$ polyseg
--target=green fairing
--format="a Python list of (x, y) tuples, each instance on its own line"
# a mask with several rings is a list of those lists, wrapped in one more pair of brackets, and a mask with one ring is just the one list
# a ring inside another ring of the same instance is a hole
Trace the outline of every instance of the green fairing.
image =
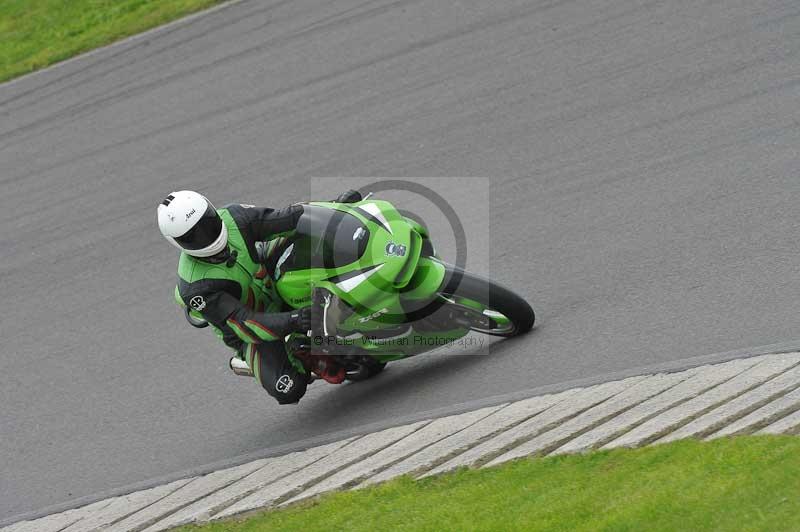
[[(313, 202), (308, 205), (342, 212), (357, 218), (369, 234), (369, 241), (360, 257), (352, 262), (342, 265), (335, 264), (331, 267), (302, 268), (281, 271), (282, 262), (278, 261), (276, 289), (283, 300), (297, 309), (310, 303), (314, 286), (329, 290), (354, 309), (355, 313), (340, 324), (341, 329), (357, 331), (364, 336), (352, 344), (380, 361), (399, 359), (431, 349), (424, 339), (433, 337), (440, 338), (442, 342), (454, 341), (468, 334), (468, 329), (460, 328), (434, 333), (418, 333), (412, 329), (407, 338), (389, 342), (371, 339), (371, 334), (405, 321), (404, 302), (430, 300), (435, 298), (444, 280), (445, 268), (437, 259), (421, 256), (422, 243), (428, 232), (419, 224), (404, 217), (388, 202), (373, 199), (351, 204), (324, 202)], [(330, 278), (371, 268), (378, 266), (366, 279), (352, 287)], [(385, 228), (380, 220), (366, 214), (361, 207), (365, 204), (375, 205), (392, 232)], [(293, 244), (316, 250), (321, 246), (312, 236), (306, 238), (301, 235)], [(405, 248), (405, 255), (390, 254), (387, 250), (390, 245)]]
[[(440, 287), (444, 274), (444, 268), (439, 264), (430, 264), (432, 259), (420, 257), (421, 235), (413, 230), (409, 220), (405, 218), (387, 201), (369, 200), (370, 204), (376, 205), (392, 230), (391, 234), (377, 223), (362, 214), (358, 207), (366, 202), (350, 204), (315, 202), (309, 204), (345, 212), (354, 216), (368, 229), (370, 241), (363, 255), (354, 262), (337, 268), (311, 268), (281, 273), (277, 282), (277, 291), (284, 301), (297, 308), (307, 305), (314, 286), (324, 287), (333, 292), (346, 302), (366, 315), (387, 306), (399, 313), (400, 290), (408, 286), (414, 288), (402, 297), (422, 299), (432, 297)], [(327, 279), (335, 276), (363, 269), (375, 265), (381, 265), (380, 270), (350, 291), (343, 290)], [(388, 256), (385, 251), (390, 243), (406, 247), (406, 256)]]

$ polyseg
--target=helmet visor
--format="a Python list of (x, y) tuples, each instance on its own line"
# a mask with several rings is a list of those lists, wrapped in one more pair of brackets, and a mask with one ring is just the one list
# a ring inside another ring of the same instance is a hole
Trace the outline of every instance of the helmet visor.
[(205, 211), (198, 222), (188, 231), (179, 237), (175, 237), (175, 241), (181, 245), (185, 250), (198, 250), (206, 248), (216, 241), (222, 230), (222, 220), (210, 202), (209, 202)]

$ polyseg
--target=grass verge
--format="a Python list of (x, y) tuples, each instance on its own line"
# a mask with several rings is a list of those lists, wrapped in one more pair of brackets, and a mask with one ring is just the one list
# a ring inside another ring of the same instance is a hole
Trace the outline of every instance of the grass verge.
[(302, 503), (285, 509), (263, 512), (247, 518), (179, 528), (180, 532), (248, 532), (274, 530), (351, 530), (355, 531), (396, 530), (477, 530), (652, 531), (703, 530), (760, 531), (800, 530), (800, 438), (793, 436), (751, 436), (705, 442), (688, 440), (634, 450), (623, 449), (575, 455), (520, 460), (493, 469), (464, 470), (421, 481), (401, 478), (373, 488), (327, 495), (315, 502)]
[(222, 2), (224, 0), (0, 0), (0, 82), (50, 65), (91, 49), (96, 48), (176, 19), (188, 14)]

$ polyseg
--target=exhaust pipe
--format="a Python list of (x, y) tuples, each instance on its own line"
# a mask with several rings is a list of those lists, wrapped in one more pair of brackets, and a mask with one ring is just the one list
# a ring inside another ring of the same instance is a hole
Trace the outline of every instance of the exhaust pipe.
[(232, 357), (229, 362), (229, 366), (232, 371), (239, 376), (249, 377), (253, 377), (254, 375), (251, 369), (246, 362), (236, 357)]

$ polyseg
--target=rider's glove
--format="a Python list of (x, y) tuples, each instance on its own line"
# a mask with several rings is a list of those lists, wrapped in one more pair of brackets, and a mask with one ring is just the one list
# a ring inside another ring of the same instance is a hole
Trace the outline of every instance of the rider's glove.
[(351, 189), (341, 194), (336, 200), (336, 202), (341, 203), (353, 203), (357, 202), (362, 201), (363, 197), (359, 191)]
[(305, 307), (291, 312), (289, 324), (291, 331), (306, 334), (312, 329), (312, 311), (310, 307)]

